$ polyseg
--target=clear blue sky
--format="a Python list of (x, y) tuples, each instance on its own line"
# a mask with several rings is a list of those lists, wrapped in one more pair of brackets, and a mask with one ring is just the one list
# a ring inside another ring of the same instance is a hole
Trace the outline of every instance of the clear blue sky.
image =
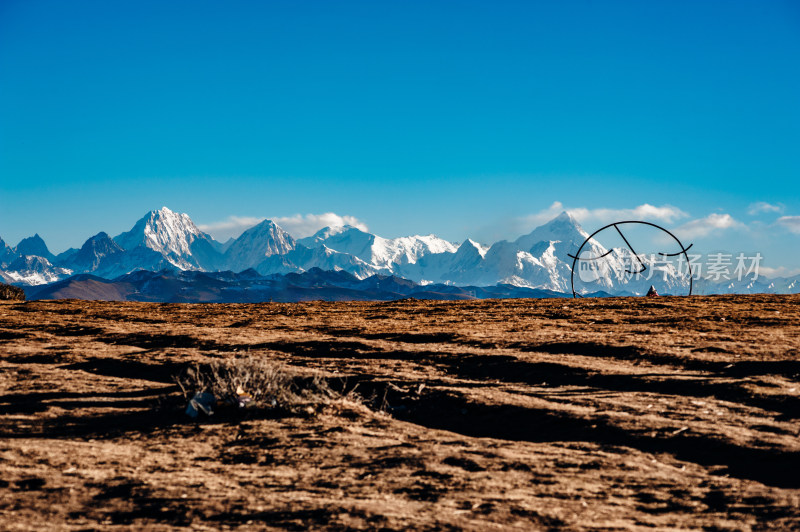
[[(514, 238), (556, 201), (575, 209), (633, 209), (641, 204), (671, 205), (686, 214), (671, 221), (671, 228), (729, 215), (715, 230), (690, 232), (706, 249), (763, 250), (771, 266), (800, 267), (800, 3), (787, 1), (543, 2), (337, 2), (73, 1), (1, 0), (0, 5), (0, 236), (11, 244), (37, 231), (56, 252), (77, 245), (101, 229), (113, 235), (128, 229), (145, 212), (163, 205), (188, 214), (198, 223), (212, 225), (231, 216), (256, 217), (332, 212), (356, 217), (386, 237), (433, 232), (452, 240)], [(589, 230), (604, 217), (590, 214), (584, 223)]]

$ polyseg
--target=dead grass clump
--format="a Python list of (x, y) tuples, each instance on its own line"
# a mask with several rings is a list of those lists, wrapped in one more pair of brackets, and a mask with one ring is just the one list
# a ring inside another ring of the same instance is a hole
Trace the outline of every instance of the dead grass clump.
[(215, 361), (208, 365), (196, 365), (189, 368), (180, 376), (175, 379), (187, 399), (191, 399), (195, 394), (203, 392), (213, 394), (218, 405), (228, 405), (242, 407), (252, 407), (293, 411), (304, 410), (308, 412), (315, 411), (317, 406), (325, 405), (338, 398), (339, 394), (332, 390), (321, 376), (317, 375), (309, 377), (301, 376), (283, 364), (261, 357), (250, 355), (244, 357), (221, 361)]
[(20, 288), (15, 286), (0, 283), (0, 300), (18, 300), (23, 301), (26, 299), (24, 291)]

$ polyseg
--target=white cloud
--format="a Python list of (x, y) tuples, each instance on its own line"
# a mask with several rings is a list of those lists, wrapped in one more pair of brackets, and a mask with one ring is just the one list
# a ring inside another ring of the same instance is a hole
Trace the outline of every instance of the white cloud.
[[(355, 217), (348, 215), (341, 216), (329, 211), (329, 213), (317, 214), (296, 215), (287, 217), (271, 217), (270, 219), (296, 238), (302, 238), (313, 234), (320, 229), (329, 226), (333, 227), (346, 225), (350, 225), (365, 231), (369, 230), (367, 225)], [(244, 231), (266, 219), (266, 217), (251, 217), (231, 216), (226, 219), (218, 222), (198, 225), (199, 229), (212, 235), (216, 240), (224, 242), (231, 237), (235, 238), (241, 235)]]
[(708, 236), (712, 233), (732, 228), (740, 229), (746, 227), (742, 223), (734, 219), (730, 214), (724, 213), (713, 213), (703, 218), (692, 220), (675, 229), (675, 233), (681, 238), (692, 239)]
[(646, 203), (629, 209), (617, 209), (603, 208), (591, 209), (583, 207), (567, 208), (560, 202), (556, 201), (548, 208), (520, 219), (518, 224), (523, 230), (528, 229), (544, 224), (565, 210), (576, 218), (581, 224), (589, 222), (600, 223), (608, 223), (626, 220), (655, 220), (670, 223), (690, 215), (674, 206), (669, 205), (655, 206)]
[(782, 266), (775, 268), (768, 267), (764, 266), (759, 266), (758, 270), (758, 274), (768, 278), (787, 277), (791, 277), (800, 274), (800, 268), (789, 268)]
[(747, 211), (747, 214), (752, 216), (756, 215), (760, 213), (767, 213), (774, 212), (781, 213), (785, 208), (783, 204), (772, 204), (761, 201), (750, 204)]
[(796, 234), (800, 234), (800, 216), (781, 216), (775, 223), (786, 228), (791, 232)]
[(301, 238), (312, 235), (319, 230), (325, 227), (338, 227), (346, 225), (352, 226), (364, 231), (368, 231), (368, 226), (357, 218), (353, 216), (347, 215), (342, 216), (329, 212), (330, 213), (316, 214), (296, 215), (288, 217), (276, 217), (270, 218), (276, 223), (296, 238)]

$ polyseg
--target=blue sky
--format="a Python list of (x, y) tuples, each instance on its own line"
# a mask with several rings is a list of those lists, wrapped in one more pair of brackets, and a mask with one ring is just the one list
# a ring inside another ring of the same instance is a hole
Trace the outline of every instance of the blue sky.
[(800, 269), (800, 6), (797, 2), (433, 2), (146, 2), (3, 0), (0, 4), (0, 236), (12, 245), (37, 231), (56, 252), (78, 245), (101, 229), (113, 235), (130, 228), (146, 211), (168, 205), (222, 237), (261, 217), (278, 217), (297, 230), (308, 229), (333, 212), (386, 237), (433, 232), (449, 240), (515, 238), (559, 208), (573, 209), (589, 231), (619, 215), (637, 214), (679, 230), (701, 250), (760, 251), (767, 267)]

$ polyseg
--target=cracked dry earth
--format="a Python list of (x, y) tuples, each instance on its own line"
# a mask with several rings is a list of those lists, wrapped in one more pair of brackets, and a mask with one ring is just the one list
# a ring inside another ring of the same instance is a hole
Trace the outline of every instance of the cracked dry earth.
[[(524, 300), (501, 301), (204, 305), (57, 301), (0, 304), (0, 530), (83, 529), (348, 529), (421, 530), (564, 529), (606, 530), (625, 529), (784, 530), (800, 528), (800, 297), (767, 295), (644, 299)], [(281, 361), (300, 375), (320, 373), (337, 389), (360, 393), (362, 400), (338, 400), (312, 414), (249, 413), (192, 422), (183, 415), (184, 399), (171, 378), (189, 365), (248, 354)]]

